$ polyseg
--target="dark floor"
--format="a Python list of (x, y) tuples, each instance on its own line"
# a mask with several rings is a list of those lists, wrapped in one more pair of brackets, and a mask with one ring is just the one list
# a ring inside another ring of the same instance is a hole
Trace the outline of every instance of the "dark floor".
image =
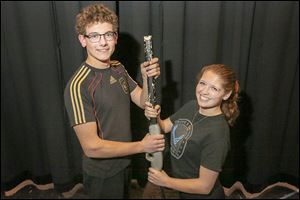
[[(38, 190), (35, 186), (31, 185), (26, 186), (13, 195), (8, 197), (1, 194), (1, 199), (63, 199), (67, 198), (76, 199), (88, 199), (88, 198), (84, 191), (82, 184), (79, 184), (77, 192), (72, 196), (64, 196), (56, 191), (52, 189), (46, 190)], [(286, 187), (275, 186), (265, 191), (261, 194), (254, 199), (299, 199), (299, 192), (290, 189)], [(143, 198), (143, 194), (144, 188), (140, 187), (137, 182), (133, 179), (131, 186), (131, 190), (129, 195), (129, 199), (139, 199)], [(172, 190), (164, 188), (163, 191), (166, 199), (178, 199), (177, 193)], [(243, 199), (247, 197), (243, 194), (240, 190), (236, 189), (230, 196), (226, 197), (226, 199)]]

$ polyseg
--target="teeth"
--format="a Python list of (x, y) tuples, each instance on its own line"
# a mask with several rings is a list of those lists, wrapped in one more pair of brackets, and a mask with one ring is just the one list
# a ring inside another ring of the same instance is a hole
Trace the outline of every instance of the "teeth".
[(205, 101), (209, 100), (209, 98), (202, 96), (200, 96), (201, 101), (202, 100), (206, 100)]

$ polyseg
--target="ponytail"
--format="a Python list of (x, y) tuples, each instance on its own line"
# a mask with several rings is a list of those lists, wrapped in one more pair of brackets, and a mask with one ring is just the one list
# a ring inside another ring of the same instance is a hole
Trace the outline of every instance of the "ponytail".
[(240, 87), (238, 82), (236, 79), (233, 84), (233, 86), (231, 90), (232, 92), (229, 98), (228, 99), (223, 101), (221, 105), (221, 109), (225, 116), (227, 121), (230, 126), (233, 126), (236, 120), (240, 113), (239, 110), (238, 106), (239, 94)]

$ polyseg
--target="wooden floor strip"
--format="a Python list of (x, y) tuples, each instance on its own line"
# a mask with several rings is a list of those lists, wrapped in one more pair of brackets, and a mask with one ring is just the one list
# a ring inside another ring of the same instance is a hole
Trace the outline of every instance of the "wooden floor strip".
[(259, 196), (267, 190), (271, 189), (272, 188), (277, 186), (284, 187), (285, 187), (294, 191), (298, 193), (299, 193), (299, 188), (296, 187), (287, 183), (283, 182), (278, 182), (267, 187), (260, 192), (258, 193), (250, 193), (246, 190), (241, 182), (237, 181), (229, 188), (223, 187), (224, 189), (225, 194), (227, 197), (231, 195), (235, 190), (239, 190), (243, 193), (246, 198), (255, 198)]
[[(258, 193), (249, 193), (245, 188), (241, 182), (237, 181), (229, 188), (223, 187), (226, 196), (229, 197), (234, 191), (238, 190), (242, 192), (245, 197), (250, 199), (255, 198), (259, 196), (267, 190), (277, 186), (284, 187), (294, 191), (294, 193), (299, 193), (299, 188), (284, 182), (278, 182), (269, 186), (268, 186), (260, 192)], [(54, 184), (52, 183), (41, 185), (36, 184), (31, 180), (25, 180), (12, 189), (4, 192), (4, 195), (8, 197), (13, 195), (26, 186), (31, 185), (35, 186), (37, 189), (41, 190), (45, 190), (54, 189)], [(78, 183), (70, 190), (66, 192), (62, 193), (63, 197), (68, 198), (70, 198), (74, 196), (78, 190), (83, 189), (83, 186), (84, 187), (82, 183)]]
[(6, 196), (11, 196), (18, 192), (20, 190), (24, 187), (29, 185), (33, 185), (34, 186), (40, 190), (45, 190), (54, 189), (54, 184), (52, 183), (40, 185), (36, 184), (31, 180), (27, 179), (29, 180), (26, 180), (22, 182), (12, 189), (8, 191), (5, 191), (4, 194)]

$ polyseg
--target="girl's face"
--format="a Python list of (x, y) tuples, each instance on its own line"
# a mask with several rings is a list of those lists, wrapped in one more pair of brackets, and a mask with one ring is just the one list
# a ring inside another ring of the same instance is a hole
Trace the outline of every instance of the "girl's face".
[(222, 100), (227, 100), (232, 92), (226, 92), (223, 86), (223, 82), (217, 74), (216, 74), (212, 71), (209, 70), (204, 72), (197, 85), (196, 90), (196, 95), (198, 103), (199, 104), (201, 113), (205, 114), (220, 114), (221, 110), (221, 106)]

